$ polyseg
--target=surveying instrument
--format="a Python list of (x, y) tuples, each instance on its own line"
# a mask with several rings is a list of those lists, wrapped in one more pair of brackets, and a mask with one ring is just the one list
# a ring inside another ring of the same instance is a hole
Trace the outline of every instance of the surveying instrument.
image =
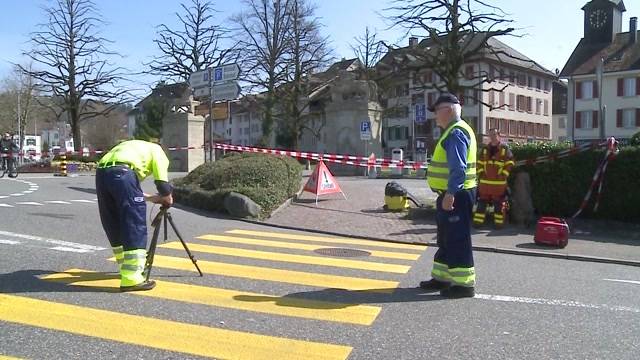
[(154, 228), (153, 235), (147, 255), (144, 271), (147, 281), (149, 280), (150, 274), (152, 268), (157, 242), (160, 234), (161, 224), (164, 229), (164, 241), (166, 242), (168, 238), (167, 236), (168, 232), (168, 224), (170, 224), (174, 232), (177, 236), (188, 256), (202, 278), (203, 274), (199, 267), (195, 258), (189, 249), (186, 243), (183, 239), (178, 230), (169, 211), (169, 207), (163, 206), (150, 225)]

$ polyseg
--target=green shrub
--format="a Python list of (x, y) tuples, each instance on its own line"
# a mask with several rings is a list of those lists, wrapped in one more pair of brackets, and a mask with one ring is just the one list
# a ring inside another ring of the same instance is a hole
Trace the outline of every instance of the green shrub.
[(198, 208), (214, 211), (224, 211), (223, 199), (230, 192), (236, 192), (247, 196), (261, 206), (263, 210), (263, 215), (267, 215), (286, 200), (296, 194), (300, 187), (302, 179), (301, 174), (301, 165), (294, 158), (261, 154), (243, 153), (229, 153), (222, 159), (213, 163), (206, 163), (195, 169), (183, 178), (174, 180), (176, 201)]
[[(514, 174), (518, 171), (527, 171), (531, 177), (533, 205), (541, 215), (568, 217), (574, 214), (580, 206), (592, 182), (595, 171), (604, 157), (605, 151), (601, 150), (592, 150), (547, 163), (523, 166), (516, 169)], [(598, 211), (592, 211), (596, 196), (595, 189), (587, 209), (583, 212), (583, 216), (602, 219), (632, 222), (640, 221), (640, 161), (640, 147), (627, 146), (621, 149), (617, 157), (609, 163), (605, 176), (602, 195)], [(538, 145), (528, 145), (514, 146), (513, 151), (517, 161), (548, 154), (569, 147), (567, 144), (555, 145), (542, 144)]]

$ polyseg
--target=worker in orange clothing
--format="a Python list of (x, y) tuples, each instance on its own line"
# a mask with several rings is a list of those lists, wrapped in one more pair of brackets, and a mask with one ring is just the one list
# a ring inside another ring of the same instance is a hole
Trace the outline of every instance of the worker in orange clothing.
[(479, 180), (477, 208), (473, 220), (474, 226), (482, 226), (485, 221), (485, 217), (488, 203), (493, 205), (494, 215), (494, 223), (496, 228), (503, 228), (507, 209), (506, 199), (507, 191), (507, 180), (514, 164), (513, 155), (508, 146), (501, 142), (500, 134), (498, 129), (492, 127), (489, 131), (490, 141), (488, 145), (484, 145), (478, 154), (477, 169)]

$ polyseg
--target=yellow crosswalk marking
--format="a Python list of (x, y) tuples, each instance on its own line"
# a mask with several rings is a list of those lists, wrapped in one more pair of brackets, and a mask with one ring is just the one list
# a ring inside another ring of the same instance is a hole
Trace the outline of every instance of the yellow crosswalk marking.
[(352, 347), (289, 339), (222, 329), (126, 314), (11, 295), (0, 294), (0, 320), (8, 322), (50, 329), (148, 347), (200, 356), (231, 359), (344, 359), (352, 352)]
[[(191, 251), (223, 255), (241, 257), (264, 260), (295, 263), (301, 264), (337, 267), (393, 273), (406, 273), (410, 270), (410, 266), (404, 265), (381, 263), (344, 259), (340, 259), (327, 257), (300, 255), (272, 252), (213, 246), (197, 244), (188, 244)], [(159, 247), (173, 249), (183, 249), (182, 244), (176, 241), (157, 246)]]
[(316, 242), (342, 244), (357, 245), (375, 247), (390, 248), (412, 250), (423, 252), (427, 247), (426, 245), (404, 244), (369, 240), (365, 240), (346, 238), (337, 238), (321, 236), (299, 235), (301, 234), (270, 232), (243, 230), (231, 230), (225, 232), (229, 234), (252, 236), (267, 238), (271, 238), (297, 240)]
[(0, 355), (0, 360), (21, 360), (20, 358), (12, 357), (8, 356)]
[[(358, 291), (366, 291), (386, 293), (392, 293), (399, 284), (398, 282), (392, 281), (334, 275), (322, 274), (279, 269), (227, 263), (198, 260), (198, 264), (203, 272), (203, 273), (258, 280), (296, 284), (316, 287), (342, 289)], [(194, 266), (188, 258), (183, 258), (155, 255), (153, 266), (156, 267), (180, 270), (195, 271)], [(108, 260), (116, 261), (112, 258)]]
[[(255, 293), (245, 292), (156, 280), (157, 286), (152, 291), (132, 292), (131, 294), (191, 303), (271, 314), (327, 321), (365, 325), (371, 325), (380, 312), (381, 307), (311, 300), (299, 298), (272, 296)], [(114, 291), (119, 291), (119, 275), (93, 272), (79, 269), (71, 269), (64, 272), (45, 276), (44, 280), (59, 282), (76, 286), (91, 287)]]
[[(267, 247), (304, 250), (313, 251), (327, 247), (325, 246), (288, 242), (275, 241), (260, 239), (254, 239), (241, 237), (217, 235), (209, 234), (197, 237), (198, 239), (239, 244), (263, 246)], [(417, 260), (420, 256), (420, 254), (407, 253), (391, 252), (375, 250), (366, 250), (374, 257), (397, 259), (406, 260)]]

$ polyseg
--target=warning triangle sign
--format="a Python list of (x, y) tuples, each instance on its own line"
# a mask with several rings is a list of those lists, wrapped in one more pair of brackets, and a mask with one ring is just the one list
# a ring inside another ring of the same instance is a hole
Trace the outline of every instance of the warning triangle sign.
[(303, 190), (309, 192), (316, 194), (316, 199), (318, 195), (323, 195), (335, 193), (343, 193), (340, 187), (328, 168), (322, 160), (317, 165), (310, 177)]

